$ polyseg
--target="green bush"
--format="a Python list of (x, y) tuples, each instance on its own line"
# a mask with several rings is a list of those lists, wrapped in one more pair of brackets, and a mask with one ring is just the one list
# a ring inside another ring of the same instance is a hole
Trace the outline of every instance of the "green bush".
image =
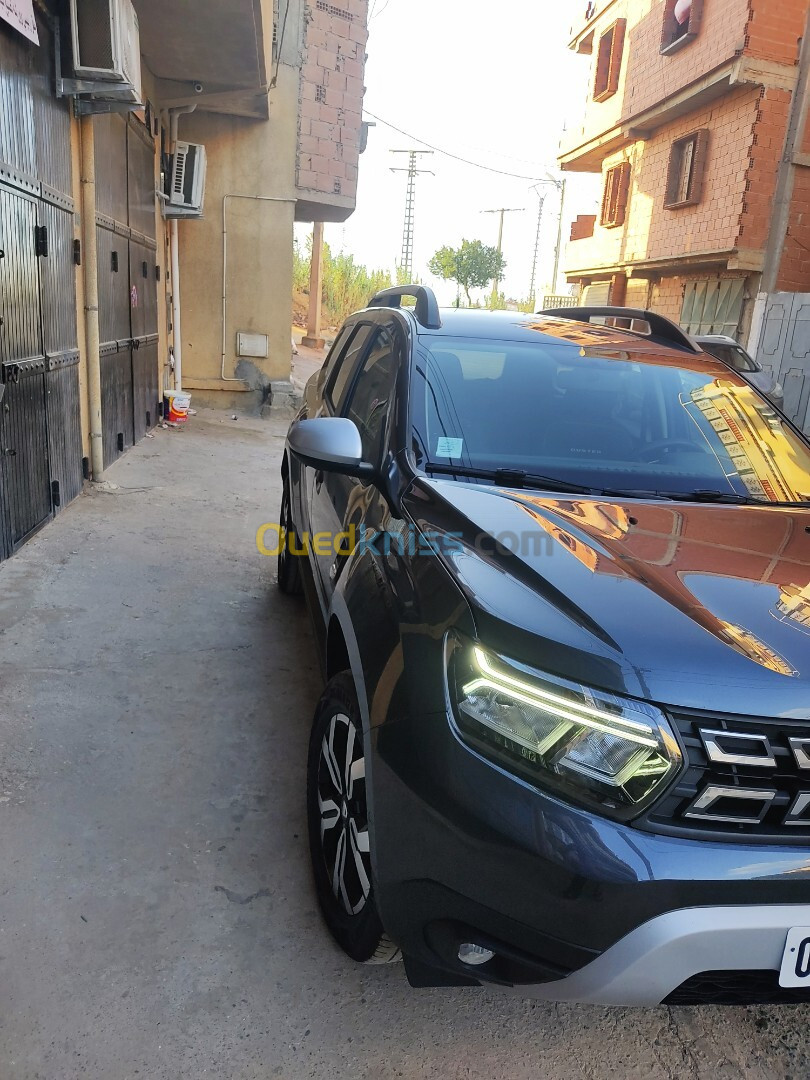
[[(356, 263), (353, 255), (343, 253), (333, 256), (329, 245), (325, 243), (323, 259), (323, 290), (324, 322), (339, 326), (352, 312), (367, 306), (369, 299), (377, 292), (392, 285), (391, 274), (383, 270), (371, 270)], [(294, 261), (293, 288), (296, 295), (308, 295), (310, 278), (311, 238), (306, 243), (306, 251), (302, 252), (300, 245), (296, 242), (294, 246)]]

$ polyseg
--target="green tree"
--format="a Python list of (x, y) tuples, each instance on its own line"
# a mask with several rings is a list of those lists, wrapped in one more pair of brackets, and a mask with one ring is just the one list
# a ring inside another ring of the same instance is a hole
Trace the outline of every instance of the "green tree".
[(472, 306), (470, 289), (486, 287), (493, 279), (502, 280), (506, 264), (503, 255), (494, 247), (488, 246), (477, 240), (473, 241), (463, 240), (460, 248), (456, 249), (446, 246), (438, 250), (429, 263), (431, 273), (444, 280), (454, 281), (463, 288), (469, 305)]

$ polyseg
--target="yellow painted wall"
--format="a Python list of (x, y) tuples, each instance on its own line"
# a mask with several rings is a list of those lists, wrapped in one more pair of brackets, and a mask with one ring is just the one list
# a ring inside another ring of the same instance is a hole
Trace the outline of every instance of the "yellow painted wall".
[[(270, 121), (263, 121), (199, 112), (180, 118), (180, 140), (204, 143), (209, 157), (204, 219), (180, 222), (183, 387), (210, 401), (209, 391), (253, 391), (252, 405), (261, 404), (271, 381), (289, 379), (291, 367), (290, 341), (299, 73), (294, 67), (280, 65), (277, 88), (270, 91)], [(243, 359), (236, 356), (236, 339), (239, 331), (269, 335), (269, 359)], [(240, 382), (221, 381), (223, 313), (223, 212), (227, 195), (227, 269), (224, 280), (227, 302), (225, 374)]]

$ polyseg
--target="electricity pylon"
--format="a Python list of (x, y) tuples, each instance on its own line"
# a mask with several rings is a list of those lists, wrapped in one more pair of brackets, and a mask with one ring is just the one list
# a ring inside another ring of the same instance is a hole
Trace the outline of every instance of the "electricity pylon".
[(535, 185), (533, 189), (538, 196), (539, 203), (538, 208), (537, 228), (531, 274), (531, 280), (529, 294), (529, 298), (533, 306), (536, 298), (536, 281), (541, 235), (541, 230), (545, 199), (545, 195), (540, 193)]
[(432, 171), (418, 168), (418, 156), (432, 155), (434, 151), (414, 150), (392, 150), (396, 154), (407, 154), (409, 160), (407, 168), (392, 168), (391, 172), (406, 172), (408, 176), (405, 216), (403, 232), (401, 261), (400, 265), (409, 284), (413, 274), (413, 257), (415, 206), (416, 182), (417, 177), (422, 174), (435, 175)]

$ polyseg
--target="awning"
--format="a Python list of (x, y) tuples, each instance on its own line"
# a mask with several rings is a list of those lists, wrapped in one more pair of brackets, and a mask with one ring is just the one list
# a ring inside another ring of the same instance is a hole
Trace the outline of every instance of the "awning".
[[(134, 0), (140, 22), (141, 48), (146, 64), (157, 80), (161, 107), (195, 102), (202, 110), (263, 118), (268, 116), (266, 63), (261, 0), (143, 0)], [(195, 83), (203, 88), (198, 94)]]

